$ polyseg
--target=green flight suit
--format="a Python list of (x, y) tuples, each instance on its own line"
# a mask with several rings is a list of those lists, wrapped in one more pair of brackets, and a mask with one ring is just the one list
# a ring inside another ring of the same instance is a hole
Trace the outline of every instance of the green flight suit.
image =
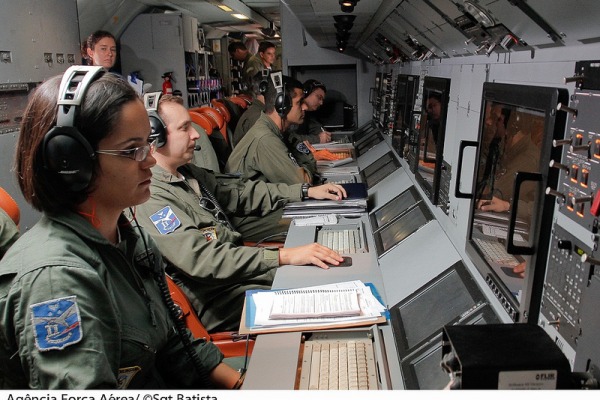
[(252, 127), (256, 122), (264, 110), (265, 104), (256, 99), (254, 99), (252, 104), (243, 112), (236, 126), (232, 139), (232, 144), (234, 149), (238, 145), (241, 140), (245, 135)]
[(228, 216), (265, 215), (280, 208), (289, 201), (301, 201), (301, 185), (292, 186), (252, 181), (228, 175), (214, 173), (189, 164), (178, 169), (187, 180), (175, 176), (156, 165), (152, 170), (151, 199), (136, 208), (138, 220), (154, 238), (163, 254), (175, 271), (172, 275), (188, 296), (208, 331), (238, 330), (245, 290), (257, 288), (270, 288), (276, 269), (279, 265), (278, 250), (242, 246), (242, 235), (215, 216), (214, 212), (200, 206), (201, 199), (189, 178), (193, 178), (203, 185), (214, 197)]
[(253, 126), (234, 149), (226, 164), (225, 171), (231, 173), (239, 173), (251, 180), (259, 180), (267, 182), (293, 184), (304, 183), (304, 175), (305, 171), (312, 178), (308, 170), (300, 166), (290, 150), (279, 128), (266, 114), (262, 113)]
[[(152, 272), (163, 273), (161, 256), (153, 240), (144, 232), (144, 241), (140, 237), (140, 229), (131, 227), (125, 218), (120, 219), (119, 229), (121, 240), (118, 245), (110, 244), (83, 216), (68, 212), (60, 215), (43, 215), (40, 221), (10, 248), (0, 264), (0, 388), (65, 389), (110, 388), (197, 388), (203, 386), (177, 334)], [(198, 340), (192, 344), (206, 371), (211, 371), (222, 361), (223, 355), (213, 344)]]
[(19, 232), (18, 228), (14, 223), (10, 217), (3, 211), (5, 210), (0, 209), (0, 259), (1, 259), (13, 243), (17, 240), (19, 236)]
[(259, 56), (252, 55), (249, 51), (244, 61), (244, 64), (242, 72), (242, 77), (245, 84), (250, 85), (254, 76), (258, 73), (262, 71), (265, 67), (263, 62)]

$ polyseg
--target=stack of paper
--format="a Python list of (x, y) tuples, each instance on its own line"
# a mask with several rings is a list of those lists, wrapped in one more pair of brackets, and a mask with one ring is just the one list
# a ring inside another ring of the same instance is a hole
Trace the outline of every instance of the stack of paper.
[(358, 280), (333, 284), (295, 289), (270, 291), (260, 290), (247, 291), (240, 329), (240, 333), (263, 333), (312, 329), (322, 329), (368, 325), (386, 322), (387, 310), (373, 293), (374, 287)]
[(311, 215), (326, 214), (330, 214), (349, 215), (366, 212), (367, 208), (368, 193), (365, 183), (345, 183), (340, 185), (346, 189), (347, 197), (339, 201), (329, 200), (308, 200), (300, 202), (295, 202), (289, 203), (284, 206), (283, 217), (288, 218)]

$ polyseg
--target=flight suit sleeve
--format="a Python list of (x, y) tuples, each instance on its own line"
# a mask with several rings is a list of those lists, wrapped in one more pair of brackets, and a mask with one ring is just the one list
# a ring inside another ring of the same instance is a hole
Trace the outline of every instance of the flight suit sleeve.
[[(200, 282), (211, 283), (217, 281), (221, 284), (244, 282), (279, 266), (278, 258), (273, 256), (272, 251), (261, 248), (238, 246), (229, 241), (221, 241), (218, 237), (209, 239), (199, 230), (206, 227), (206, 221), (191, 208), (179, 201), (166, 190), (155, 188), (150, 199), (142, 206), (137, 209), (137, 220), (150, 234), (167, 260), (188, 276)], [(150, 218), (152, 215), (167, 206), (171, 208), (172, 214), (172, 219), (176, 220), (177, 228), (169, 233), (163, 233), (153, 224)]]
[(214, 343), (205, 341), (200, 339), (193, 339), (187, 330), (187, 334), (200, 361), (200, 367), (204, 372), (201, 376), (194, 363), (189, 356), (179, 336), (176, 331), (172, 330), (172, 334), (164, 347), (164, 351), (157, 355), (157, 366), (161, 374), (164, 378), (171, 386), (179, 388), (206, 388), (212, 386), (210, 382), (203, 381), (202, 376), (206, 379), (209, 373), (223, 361), (224, 356)]
[[(285, 183), (290, 185), (301, 183), (310, 183), (312, 180), (312, 176), (309, 171), (299, 165), (284, 143), (278, 139), (267, 137), (262, 137), (259, 147), (261, 151), (254, 155), (256, 163), (255, 169), (260, 171), (265, 177), (268, 182), (277, 183)], [(305, 180), (305, 175), (308, 175), (308, 180)]]
[[(8, 295), (7, 307), (13, 307), (14, 320), (4, 322), (12, 325), (22, 367), (31, 388), (38, 389), (64, 389), (117, 388), (117, 373), (119, 366), (121, 343), (121, 336), (119, 320), (112, 307), (112, 299), (97, 272), (89, 268), (73, 266), (52, 266), (37, 269), (24, 275), (18, 283), (13, 286)], [(68, 330), (61, 330), (57, 327), (61, 324), (68, 324)], [(58, 315), (56, 310), (62, 311), (63, 319)]]
[(228, 213), (238, 216), (265, 215), (282, 207), (289, 202), (301, 201), (301, 184), (290, 185), (284, 184), (267, 183), (263, 181), (254, 181), (225, 174), (221, 174), (210, 180), (207, 183), (221, 205)]
[(13, 243), (17, 240), (19, 236), (19, 232), (18, 228), (14, 223), (10, 217), (0, 208), (0, 260)]

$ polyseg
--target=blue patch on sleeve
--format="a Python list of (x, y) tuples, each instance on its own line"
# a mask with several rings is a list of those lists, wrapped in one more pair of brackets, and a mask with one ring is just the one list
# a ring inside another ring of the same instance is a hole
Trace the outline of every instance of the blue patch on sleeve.
[(160, 234), (165, 235), (171, 233), (181, 226), (181, 222), (172, 210), (170, 206), (167, 206), (150, 216), (151, 220)]
[(34, 332), (36, 346), (39, 351), (61, 350), (68, 346), (80, 342), (83, 336), (80, 313), (77, 304), (75, 296), (70, 296), (31, 305), (32, 321)]
[(308, 147), (304, 142), (301, 142), (297, 144), (296, 149), (301, 153), (305, 154), (309, 154), (310, 153), (310, 149)]

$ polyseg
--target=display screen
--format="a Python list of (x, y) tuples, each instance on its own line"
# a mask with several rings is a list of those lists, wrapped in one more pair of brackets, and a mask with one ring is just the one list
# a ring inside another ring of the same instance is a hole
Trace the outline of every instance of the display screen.
[[(537, 312), (542, 287), (533, 287), (533, 275), (528, 276), (528, 269), (535, 269), (536, 262), (544, 270), (549, 237), (542, 225), (552, 220), (553, 201), (545, 201), (544, 191), (546, 187), (556, 187), (557, 173), (548, 167), (550, 159), (561, 158), (551, 155), (553, 138), (562, 137), (564, 128), (564, 118), (559, 121), (555, 109), (560, 97), (567, 96), (566, 91), (551, 88), (491, 83), (485, 83), (479, 131), (479, 144), (476, 160), (467, 249), (477, 267), (501, 299), (510, 316), (516, 321), (522, 321), (524, 310), (530, 315)], [(530, 178), (520, 183), (526, 172)], [(514, 228), (510, 231), (511, 219)], [(517, 176), (520, 182), (516, 186)]]
[(370, 214), (371, 225), (374, 232), (397, 217), (405, 213), (409, 209), (413, 207), (422, 200), (422, 199), (417, 190), (412, 185), (411, 187), (391, 200), (382, 207), (376, 210)]
[(374, 233), (374, 236), (378, 257), (381, 258), (389, 251), (423, 226), (433, 218), (432, 214), (424, 203), (420, 202), (413, 208), (409, 211), (395, 219)]
[(440, 178), (443, 156), (444, 143), (446, 131), (446, 123), (447, 109), (449, 100), (450, 80), (445, 78), (425, 77), (423, 84), (423, 99), (418, 138), (418, 158), (415, 173), (417, 181), (429, 197), (433, 204), (437, 204)]
[(432, 338), (441, 335), (443, 326), (450, 324), (469, 324), (476, 323), (482, 319), (489, 323), (497, 323), (498, 319), (475, 281), (462, 262), (458, 262), (420, 288), (417, 292), (390, 308), (392, 325), (400, 358), (404, 359), (406, 355), (413, 353)]
[(373, 187), (400, 167), (400, 163), (391, 152), (388, 152), (365, 168), (360, 172), (361, 176), (361, 180), (365, 183), (368, 189)]
[(383, 137), (377, 129), (367, 136), (362, 140), (355, 145), (355, 151), (358, 157), (364, 154), (372, 148), (383, 141)]

